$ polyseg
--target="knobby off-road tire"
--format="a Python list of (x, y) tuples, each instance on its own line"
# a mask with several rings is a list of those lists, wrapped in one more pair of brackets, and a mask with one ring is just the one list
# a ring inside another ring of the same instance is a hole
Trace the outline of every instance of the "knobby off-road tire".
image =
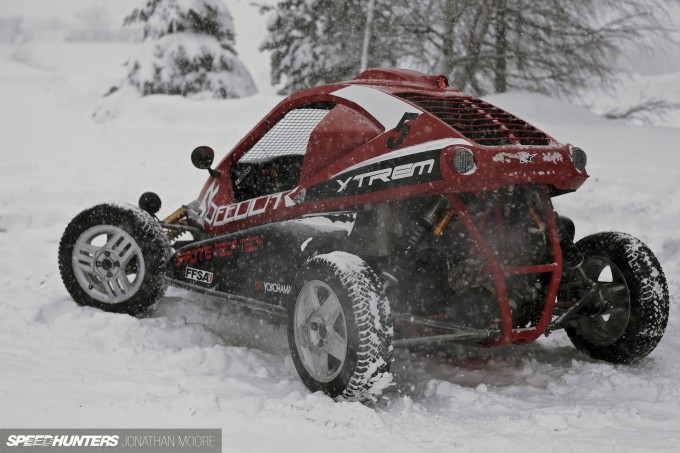
[(294, 364), (302, 381), (312, 392), (321, 391), (334, 398), (358, 401), (376, 397), (379, 392), (374, 386), (388, 372), (393, 350), (393, 334), (388, 302), (381, 290), (382, 286), (378, 278), (365, 262), (356, 256), (343, 252), (334, 252), (314, 257), (308, 261), (296, 278), (296, 299), (290, 301), (288, 315), (288, 340)]
[(632, 363), (646, 356), (658, 345), (665, 331), (669, 314), (669, 296), (665, 276), (657, 259), (648, 247), (635, 237), (623, 233), (605, 232), (587, 236), (578, 242), (577, 246), (584, 255), (583, 269), (589, 278), (600, 283), (607, 306), (602, 313), (581, 318), (576, 324), (565, 329), (575, 347), (596, 359), (616, 363)]
[(134, 315), (141, 313), (161, 297), (166, 287), (163, 275), (170, 249), (168, 241), (158, 221), (148, 213), (136, 207), (127, 205), (101, 204), (81, 212), (68, 225), (61, 239), (59, 249), (59, 268), (63, 282), (72, 297), (78, 304), (98, 308), (104, 311)]

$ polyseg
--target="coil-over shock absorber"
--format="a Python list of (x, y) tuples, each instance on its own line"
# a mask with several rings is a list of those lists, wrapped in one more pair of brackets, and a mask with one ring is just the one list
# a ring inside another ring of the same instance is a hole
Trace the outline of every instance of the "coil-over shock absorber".
[(576, 316), (593, 315), (600, 313), (607, 308), (607, 302), (599, 290), (599, 285), (586, 274), (582, 265), (585, 259), (583, 255), (574, 242), (575, 229), (573, 221), (567, 217), (560, 216), (555, 212), (557, 230), (564, 264), (561, 284), (557, 299), (569, 304), (568, 308), (556, 319), (551, 323), (550, 330), (555, 330), (563, 327)]
[(417, 252), (425, 237), (430, 233), (438, 237), (442, 232), (453, 216), (454, 212), (452, 208), (448, 205), (448, 200), (443, 196), (439, 196), (415, 220), (402, 245), (395, 250), (396, 261), (391, 270), (382, 272), (384, 288), (398, 285), (398, 280), (396, 276), (402, 264), (413, 260)]
[(572, 220), (567, 217), (560, 216), (556, 212), (556, 223), (560, 246), (562, 253), (563, 261), (569, 268), (574, 269), (579, 267), (583, 263), (584, 257), (574, 242), (574, 224)]

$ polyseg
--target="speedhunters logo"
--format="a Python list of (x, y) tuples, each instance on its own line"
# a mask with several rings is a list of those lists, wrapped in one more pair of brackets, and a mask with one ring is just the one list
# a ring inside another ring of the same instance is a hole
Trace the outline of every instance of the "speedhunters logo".
[(113, 435), (43, 435), (30, 434), (28, 435), (9, 435), (5, 444), (8, 447), (114, 447), (119, 445), (119, 435)]
[(307, 189), (307, 200), (315, 200), (340, 196), (350, 196), (439, 180), (442, 178), (439, 164), (441, 149), (424, 152), (367, 165), (341, 174), (329, 180)]
[(5, 452), (30, 453), (34, 452), (53, 453), (99, 453), (116, 452), (147, 453), (221, 453), (221, 430), (217, 429), (0, 429), (0, 451)]

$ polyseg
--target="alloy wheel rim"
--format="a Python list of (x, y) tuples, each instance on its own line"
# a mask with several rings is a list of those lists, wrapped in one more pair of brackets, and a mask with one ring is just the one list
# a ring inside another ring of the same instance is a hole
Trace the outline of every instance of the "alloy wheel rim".
[(607, 346), (616, 342), (624, 333), (630, 320), (631, 310), (630, 292), (624, 276), (620, 269), (608, 259), (603, 257), (589, 257), (583, 265), (585, 273), (598, 284), (600, 294), (605, 304), (605, 308), (598, 314), (584, 318), (579, 322), (579, 334), (595, 346)]
[(294, 328), (295, 342), (299, 358), (309, 375), (318, 382), (326, 383), (335, 379), (341, 372), (347, 357), (347, 324), (342, 306), (336, 294), (330, 286), (319, 280), (314, 280), (307, 283), (301, 290), (296, 301), (294, 313)]
[(112, 304), (123, 302), (131, 297), (139, 288), (144, 278), (145, 268), (143, 255), (139, 246), (133, 237), (123, 229), (112, 225), (97, 225), (83, 232), (75, 243), (72, 258), (72, 266), (77, 282), (89, 296), (103, 303)]

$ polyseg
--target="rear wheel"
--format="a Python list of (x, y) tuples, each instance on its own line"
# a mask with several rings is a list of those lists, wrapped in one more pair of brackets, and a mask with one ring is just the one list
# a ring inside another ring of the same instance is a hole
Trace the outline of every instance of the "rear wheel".
[(119, 313), (138, 314), (154, 303), (163, 293), (165, 288), (163, 273), (168, 256), (169, 244), (157, 220), (137, 207), (104, 204), (85, 210), (73, 219), (64, 232), (59, 246), (59, 266), (63, 282), (73, 299), (79, 304)]
[(298, 277), (296, 287), (298, 291), (296, 300), (289, 305), (288, 330), (288, 340), (294, 364), (304, 384), (312, 391), (322, 391), (330, 396), (353, 400), (361, 400), (373, 397), (378, 391), (375, 385), (388, 370), (392, 352), (392, 330), (387, 300), (380, 290), (381, 286), (377, 277), (362, 259), (342, 251), (313, 257)]
[(669, 298), (666, 280), (658, 260), (644, 243), (627, 234), (610, 232), (591, 235), (578, 242), (577, 246), (584, 256), (582, 267), (587, 277), (598, 283), (604, 305), (599, 313), (578, 319), (572, 326), (566, 328), (566, 332), (574, 345), (594, 358), (615, 363), (630, 363), (645, 357), (658, 345), (665, 331), (669, 313)]

